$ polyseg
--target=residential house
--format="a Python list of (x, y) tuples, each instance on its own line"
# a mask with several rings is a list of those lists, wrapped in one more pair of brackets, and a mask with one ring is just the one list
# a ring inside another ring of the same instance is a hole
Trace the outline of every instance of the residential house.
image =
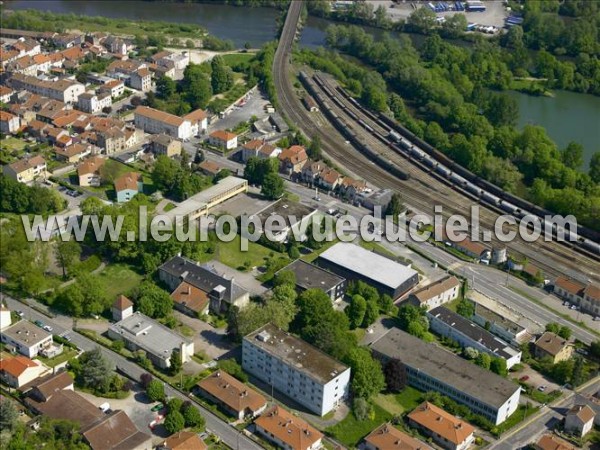
[(183, 281), (199, 289), (203, 294), (200, 296), (195, 296), (192, 290), (190, 296), (201, 301), (203, 296), (207, 296), (209, 300), (211, 312), (223, 312), (234, 306), (241, 308), (245, 307), (249, 302), (249, 293), (237, 284), (234, 279), (219, 275), (209, 264), (201, 265), (187, 258), (179, 256), (175, 256), (158, 268), (159, 278), (163, 282), (173, 291), (180, 286)]
[(110, 94), (111, 98), (114, 99), (119, 97), (123, 95), (125, 87), (123, 81), (117, 80), (108, 81), (97, 89), (97, 94), (102, 94), (106, 93)]
[(208, 123), (208, 117), (206, 112), (202, 109), (198, 109), (184, 116), (183, 119), (189, 121), (191, 125), (191, 136), (198, 136), (205, 133), (207, 129)]
[(0, 102), (3, 103), (9, 103), (11, 102), (11, 98), (14, 93), (13, 89), (9, 88), (9, 87), (4, 85), (0, 85)]
[(591, 431), (594, 425), (594, 421), (596, 414), (590, 406), (586, 405), (576, 404), (567, 412), (565, 420), (564, 428), (566, 432), (576, 435), (578, 437), (582, 437)]
[(117, 410), (104, 415), (98, 420), (80, 430), (84, 439), (90, 446), (92, 450), (114, 450), (118, 449), (137, 450), (148, 450), (152, 448), (152, 437), (147, 433), (139, 431), (133, 422), (125, 412), (121, 410)]
[(192, 317), (199, 317), (208, 313), (209, 307), (209, 301), (208, 294), (201, 289), (183, 280), (170, 295), (173, 301), (175, 309), (176, 309)]
[(84, 36), (82, 34), (68, 33), (64, 33), (60, 34), (53, 35), (52, 41), (55, 46), (61, 48), (70, 48), (82, 44), (84, 40)]
[(267, 408), (267, 402), (265, 397), (224, 371), (218, 370), (196, 384), (196, 392), (210, 401), (218, 405), (228, 414), (234, 417), (238, 420), (242, 420), (248, 418), (253, 418), (261, 414)]
[(304, 147), (298, 145), (294, 145), (284, 150), (280, 153), (278, 157), (280, 162), (280, 169), (281, 171), (289, 174), (293, 173), (297, 173), (301, 171), (308, 159), (306, 151)]
[(27, 357), (20, 355), (14, 356), (10, 355), (0, 360), (0, 377), (3, 382), (14, 388), (19, 388), (45, 374), (49, 369), (42, 364), (40, 360), (33, 360)]
[(79, 186), (85, 187), (88, 186), (100, 186), (101, 182), (100, 171), (101, 167), (105, 164), (106, 160), (105, 158), (98, 156), (93, 156), (82, 161), (77, 168), (77, 172), (79, 180)]
[(484, 245), (478, 242), (472, 241), (470, 238), (466, 237), (464, 239), (456, 242), (451, 242), (452, 246), (456, 249), (468, 256), (475, 258), (484, 258), (489, 251)]
[(276, 148), (268, 144), (264, 142), (266, 141), (259, 139), (254, 139), (241, 145), (241, 158), (242, 162), (247, 163), (251, 157), (261, 157), (260, 152), (261, 149), (268, 146), (274, 150)]
[(129, 79), (129, 83), (132, 88), (139, 90), (143, 92), (147, 92), (151, 90), (152, 86), (152, 79), (151, 72), (146, 68), (141, 68), (131, 74)]
[(530, 445), (533, 450), (576, 450), (576, 447), (570, 444), (570, 443), (554, 434), (545, 434), (535, 443)]
[(123, 295), (119, 295), (116, 299), (111, 308), (113, 320), (117, 322), (125, 319), (129, 317), (133, 314), (133, 303), (128, 298)]
[(138, 106), (134, 112), (135, 122), (135, 126), (151, 134), (165, 134), (180, 139), (187, 139), (192, 136), (191, 129), (191, 122), (182, 118), (168, 113), (144, 106)]
[(451, 301), (457, 298), (460, 292), (461, 283), (455, 276), (447, 276), (422, 288), (410, 294), (407, 302), (418, 307), (425, 307), (428, 311)]
[(33, 358), (40, 353), (47, 351), (54, 354), (52, 334), (32, 323), (26, 320), (21, 320), (3, 330), (0, 335), (1, 341), (6, 347), (13, 348), (21, 354), (29, 358)]
[(112, 127), (112, 128), (96, 132), (96, 136), (97, 140), (96, 145), (102, 149), (103, 149), (105, 154), (109, 155), (127, 149), (127, 137), (126, 133), (117, 127)]
[(298, 416), (292, 414), (276, 404), (269, 410), (261, 415), (254, 423), (258, 434), (279, 447), (290, 450), (318, 450), (321, 446), (324, 435)]
[(392, 424), (388, 422), (381, 425), (364, 438), (364, 450), (433, 450), (433, 448), (421, 441), (401, 431)]
[(600, 316), (600, 288), (598, 285), (590, 284), (584, 284), (578, 281), (561, 276), (556, 279), (554, 285), (554, 293), (566, 300), (580, 307), (582, 311), (589, 313), (596, 316)]
[(0, 64), (3, 71), (7, 69), (8, 65), (14, 61), (18, 58), (19, 58), (19, 52), (15, 50), (9, 50), (5, 51), (3, 50), (0, 54)]
[(182, 145), (181, 141), (165, 134), (152, 135), (151, 138), (152, 150), (155, 155), (165, 155), (170, 158), (176, 156), (180, 155), (182, 150)]
[(10, 48), (19, 52), (19, 56), (33, 56), (37, 55), (41, 53), (41, 44), (35, 40), (28, 37), (21, 37), (11, 45)]
[(51, 399), (55, 393), (66, 390), (74, 391), (74, 380), (70, 374), (66, 371), (61, 371), (56, 373), (46, 375), (31, 382), (19, 388), (19, 391), (23, 394), (39, 403), (46, 402)]
[(327, 167), (323, 162), (319, 161), (313, 161), (308, 159), (302, 168), (301, 173), (302, 180), (307, 183), (316, 184), (318, 175)]
[(13, 134), (18, 132), (20, 128), (20, 118), (8, 112), (4, 111), (0, 111), (0, 132), (5, 135), (8, 134)]
[(553, 333), (546, 330), (541, 336), (533, 345), (534, 356), (539, 359), (549, 357), (552, 361), (555, 364), (561, 361), (565, 361), (571, 358), (573, 351), (573, 347), (568, 341)]
[(189, 63), (189, 53), (185, 51), (181, 53), (177, 53), (168, 51), (162, 51), (152, 55), (151, 59), (156, 65), (166, 67), (172, 67), (177, 70), (182, 70), (186, 68)]
[(20, 74), (28, 76), (36, 76), (38, 71), (38, 66), (33, 57), (26, 55), (18, 58), (9, 63), (6, 67), (6, 71), (15, 74)]
[(161, 444), (156, 448), (159, 450), (204, 450), (209, 449), (196, 432), (185, 431), (180, 431), (170, 436)]
[(121, 38), (113, 35), (109, 35), (104, 39), (102, 40), (101, 44), (111, 53), (119, 55), (127, 55), (129, 48), (126, 42)]
[(202, 173), (208, 176), (216, 176), (222, 169), (218, 164), (212, 161), (206, 160), (205, 159), (198, 167)]
[(316, 184), (322, 188), (329, 191), (333, 191), (338, 185), (342, 181), (342, 176), (335, 170), (331, 168), (326, 167), (319, 173), (316, 180)]
[(88, 144), (80, 143), (75, 143), (64, 147), (54, 147), (54, 153), (57, 160), (64, 161), (70, 163), (77, 163), (85, 157), (91, 154), (92, 150), (92, 145)]
[(43, 54), (40, 54), (33, 56), (33, 60), (37, 67), (37, 72), (40, 73), (46, 73), (51, 69), (52, 65), (52, 59), (49, 55)]
[(111, 62), (107, 68), (106, 73), (107, 76), (118, 79), (128, 82), (129, 79), (132, 73), (140, 69), (147, 68), (147, 64), (145, 62), (134, 60), (116, 60)]
[(450, 450), (465, 450), (474, 443), (474, 436), (475, 428), (468, 423), (448, 413), (442, 409), (429, 402), (424, 402), (413, 410), (407, 417), (410, 425), (416, 427), (428, 436), (432, 438), (434, 442), (443, 448)]
[(367, 185), (366, 181), (362, 180), (357, 180), (351, 177), (345, 176), (339, 186), (339, 194), (343, 197), (353, 202), (360, 194), (367, 192)]
[(579, 304), (582, 311), (588, 312), (593, 314), (597, 317), (600, 316), (600, 286), (590, 284), (584, 289), (583, 293), (583, 297)]
[(82, 111), (93, 114), (97, 113), (103, 110), (103, 108), (110, 107), (112, 106), (112, 100), (111, 95), (107, 92), (98, 95), (93, 93), (84, 93), (78, 96), (78, 108)]
[(77, 102), (78, 96), (85, 92), (85, 86), (78, 82), (64, 79), (55, 81), (41, 80), (35, 77), (19, 74), (13, 74), (9, 80), (9, 84), (15, 89), (24, 89), (33, 93), (61, 101), (68, 104), (73, 104)]
[(4, 166), (4, 174), (22, 183), (29, 183), (40, 177), (45, 178), (47, 173), (47, 168), (45, 159), (39, 155), (29, 158), (25, 158)]
[(209, 144), (217, 147), (225, 151), (236, 149), (238, 144), (238, 139), (236, 134), (222, 130), (216, 130), (210, 134), (208, 140)]
[(117, 202), (122, 203), (131, 200), (134, 196), (143, 191), (143, 182), (141, 174), (133, 172), (127, 172), (114, 181)]

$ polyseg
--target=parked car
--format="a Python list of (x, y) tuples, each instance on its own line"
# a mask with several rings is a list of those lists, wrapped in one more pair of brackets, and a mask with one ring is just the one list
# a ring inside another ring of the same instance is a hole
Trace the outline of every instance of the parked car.
[(165, 407), (163, 403), (159, 403), (155, 405), (151, 408), (151, 411), (156, 412), (161, 410)]
[(522, 376), (520, 379), (519, 377), (519, 381), (523, 381), (522, 382), (529, 380), (529, 376), (527, 375)]
[(51, 326), (45, 325), (42, 327), (45, 331), (52, 332), (53, 328)]
[(34, 324), (41, 328), (44, 328), (45, 326), (45, 325), (42, 321), (38, 320), (36, 320), (35, 319)]
[(539, 390), (537, 391), (544, 392), (546, 390), (547, 386), (546, 385), (542, 385), (537, 388)]
[(20, 317), (22, 317), (20, 318), (24, 317), (24, 312), (20, 310), (19, 310), (15, 312), (17, 313), (16, 314)]

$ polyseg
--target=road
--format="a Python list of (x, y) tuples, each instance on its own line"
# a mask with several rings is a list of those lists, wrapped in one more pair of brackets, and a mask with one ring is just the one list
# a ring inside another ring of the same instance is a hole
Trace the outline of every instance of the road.
[[(73, 319), (69, 317), (59, 315), (52, 319), (40, 313), (12, 298), (4, 295), (2, 299), (11, 310), (21, 310), (25, 314), (25, 318), (32, 321), (39, 320), (53, 328), (53, 334), (59, 335), (67, 332), (72, 342), (84, 351), (90, 350), (98, 346), (93, 340), (72, 331)], [(223, 442), (232, 448), (255, 450), (260, 450), (264, 448), (251, 440), (236, 429), (220, 419), (209, 411), (194, 403), (206, 421), (206, 428), (220, 437)], [(123, 373), (135, 380), (139, 380), (141, 375), (147, 371), (118, 354), (104, 347), (100, 347), (104, 355)], [(165, 384), (165, 392), (168, 397), (177, 397), (184, 401), (189, 400), (187, 396)]]

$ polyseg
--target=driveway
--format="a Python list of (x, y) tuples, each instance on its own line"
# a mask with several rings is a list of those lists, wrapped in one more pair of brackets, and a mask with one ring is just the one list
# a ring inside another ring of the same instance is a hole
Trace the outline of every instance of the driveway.
[(198, 319), (193, 318), (177, 311), (173, 311), (174, 316), (184, 324), (194, 330), (193, 340), (196, 353), (203, 352), (211, 359), (220, 358), (230, 352), (234, 346), (229, 341), (225, 329), (218, 329), (213, 327), (207, 323)]

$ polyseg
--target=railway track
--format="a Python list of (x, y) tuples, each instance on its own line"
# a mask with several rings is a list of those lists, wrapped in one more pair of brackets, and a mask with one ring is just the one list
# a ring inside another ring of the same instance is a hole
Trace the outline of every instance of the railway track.
[[(330, 127), (315, 123), (315, 118), (305, 110), (289, 81), (291, 66), (289, 59), (291, 49), (296, 33), (302, 2), (291, 2), (290, 7), (275, 56), (273, 67), (274, 81), (281, 109), (289, 119), (310, 137), (320, 136), (325, 153), (351, 171), (381, 188), (389, 188), (401, 192), (408, 204), (413, 205), (424, 212), (432, 214), (433, 204), (443, 204), (446, 216), (457, 213), (464, 215), (467, 207), (474, 200), (468, 199), (419, 169), (406, 159), (400, 160), (398, 155), (391, 155), (404, 170), (409, 170), (415, 180), (402, 181), (381, 168), (352, 147), (342, 143), (345, 139)], [(576, 253), (567, 247), (560, 247), (557, 243), (539, 242), (532, 244), (520, 240), (500, 245), (507, 247), (513, 254), (522, 255), (549, 275), (567, 275), (582, 279), (600, 280), (600, 271), (597, 263)], [(489, 221), (495, 219), (494, 212), (482, 207), (481, 221), (489, 229), (493, 229)], [(366, 138), (364, 130), (354, 127), (354, 131), (361, 131), (361, 137), (371, 143), (373, 136)], [(380, 149), (384, 145), (378, 143), (377, 148), (388, 156), (389, 149)], [(360, 118), (365, 115), (361, 111)]]

